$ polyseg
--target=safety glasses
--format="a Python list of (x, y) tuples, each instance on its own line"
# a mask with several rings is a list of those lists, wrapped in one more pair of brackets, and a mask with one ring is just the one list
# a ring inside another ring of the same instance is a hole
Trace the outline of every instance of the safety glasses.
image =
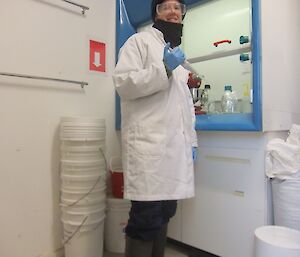
[(167, 2), (159, 4), (156, 7), (156, 11), (158, 15), (164, 14), (168, 12), (174, 11), (175, 12), (181, 12), (182, 15), (185, 15), (186, 13), (186, 6), (187, 5), (176, 2)]

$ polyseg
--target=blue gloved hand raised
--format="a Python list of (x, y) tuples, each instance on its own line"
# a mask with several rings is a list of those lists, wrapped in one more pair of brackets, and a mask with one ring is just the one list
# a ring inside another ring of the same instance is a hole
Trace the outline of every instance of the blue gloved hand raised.
[(172, 71), (173, 70), (185, 61), (185, 56), (181, 49), (178, 47), (173, 48), (175, 49), (170, 49), (170, 43), (167, 43), (167, 44), (164, 49), (164, 54), (163, 59), (164, 63), (168, 69)]
[(195, 161), (196, 160), (198, 151), (197, 152), (197, 147), (192, 147), (192, 153), (194, 163)]

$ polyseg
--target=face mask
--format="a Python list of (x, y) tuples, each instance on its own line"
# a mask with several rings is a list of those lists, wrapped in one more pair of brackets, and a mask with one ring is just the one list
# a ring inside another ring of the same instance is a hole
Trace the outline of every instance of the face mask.
[(172, 48), (173, 48), (181, 44), (181, 40), (182, 34), (183, 24), (178, 23), (174, 23), (161, 20), (156, 20), (153, 25), (153, 27), (159, 30), (163, 33), (165, 42), (167, 43), (170, 42)]

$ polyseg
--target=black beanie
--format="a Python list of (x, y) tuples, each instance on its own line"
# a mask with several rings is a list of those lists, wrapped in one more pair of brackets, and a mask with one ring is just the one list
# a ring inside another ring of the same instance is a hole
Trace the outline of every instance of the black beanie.
[[(162, 3), (163, 2), (165, 1), (163, 0), (152, 0), (151, 11), (152, 16), (152, 20), (155, 21), (156, 13), (156, 7), (157, 5)], [(180, 0), (178, 1), (182, 4), (185, 4), (185, 1), (184, 0)], [(182, 18), (183, 21), (185, 15)]]

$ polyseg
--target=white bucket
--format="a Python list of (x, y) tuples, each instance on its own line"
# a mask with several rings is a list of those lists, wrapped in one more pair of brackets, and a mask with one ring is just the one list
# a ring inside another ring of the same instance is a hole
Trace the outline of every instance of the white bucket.
[(65, 174), (75, 175), (91, 175), (102, 174), (106, 173), (106, 163), (104, 159), (100, 159), (96, 160), (82, 161), (68, 160), (61, 160), (61, 172)]
[(84, 175), (96, 175), (105, 174), (106, 172), (106, 165), (104, 160), (83, 161), (79, 161), (61, 160), (61, 170), (62, 174), (69, 175), (79, 176)]
[(104, 131), (104, 133), (106, 128), (105, 124), (105, 120), (101, 119), (96, 119), (90, 118), (84, 119), (78, 118), (80, 119), (74, 118), (70, 118), (72, 119), (68, 119), (62, 120), (60, 125), (61, 135), (72, 133), (70, 134), (74, 133), (73, 132), (77, 134), (78, 133), (91, 133), (95, 132)]
[[(62, 160), (66, 160), (85, 161), (90, 161), (97, 160), (102, 161), (103, 159), (103, 157), (99, 150), (95, 151), (75, 152), (76, 151), (66, 150), (65, 151), (61, 151), (61, 158)], [(105, 166), (105, 163), (104, 164)]]
[(62, 144), (61, 143), (61, 147), (60, 147), (62, 159), (71, 160), (84, 160), (88, 159), (89, 160), (98, 159), (103, 160), (104, 158), (104, 149), (102, 149), (106, 147), (100, 146), (102, 147), (96, 146), (70, 146)]
[(71, 205), (76, 203), (76, 205), (88, 205), (94, 203), (101, 203), (105, 201), (106, 197), (106, 186), (105, 186), (98, 188), (94, 188), (90, 193), (90, 190), (85, 190), (79, 189), (73, 190), (62, 188), (61, 191), (61, 200), (62, 204)]
[[(64, 229), (66, 230), (64, 234), (65, 240), (69, 238), (69, 236), (73, 236), (65, 245), (65, 257), (103, 257), (103, 242), (104, 220), (103, 222), (104, 216), (102, 219), (94, 223), (87, 225), (82, 226), (82, 229), (81, 229), (73, 235), (73, 234), (78, 228), (79, 224), (73, 224), (64, 223)], [(67, 230), (71, 229), (71, 233)]]
[(77, 206), (95, 205), (100, 204), (105, 205), (106, 195), (105, 191), (101, 189), (101, 192), (97, 191), (89, 193), (70, 193), (70, 190), (69, 192), (64, 189), (62, 189), (61, 201), (61, 205), (64, 206), (70, 206), (79, 205)]
[(79, 176), (71, 175), (67, 175), (63, 173), (61, 173), (61, 178), (62, 188), (69, 189), (79, 189), (77, 188), (86, 189), (90, 189), (94, 187), (101, 187), (106, 184), (106, 176), (105, 174), (95, 175), (77, 175)]
[(105, 160), (103, 158), (92, 160), (72, 160), (62, 159), (61, 162), (62, 168), (77, 169), (83, 169), (83, 171), (86, 167), (87, 169), (92, 168), (105, 169)]
[(300, 231), (292, 229), (286, 227), (276, 226), (264, 226), (255, 230), (255, 257), (300, 257)]
[(86, 141), (85, 140), (89, 141), (90, 140), (104, 140), (106, 136), (106, 132), (105, 127), (97, 127), (97, 125), (93, 124), (78, 124), (76, 125), (75, 123), (71, 124), (61, 123), (60, 134), (60, 139), (63, 140)]
[(105, 169), (99, 170), (99, 168), (94, 168), (76, 169), (64, 167), (65, 168), (61, 168), (61, 174), (72, 176), (72, 175), (77, 176), (85, 175), (90, 176), (96, 176), (103, 175), (105, 173)]
[(64, 140), (61, 141), (61, 147), (74, 147), (78, 148), (87, 147), (94, 147), (101, 148), (103, 152), (105, 149), (105, 139), (100, 139), (102, 140), (83, 141), (80, 141)]
[(100, 218), (105, 216), (105, 214), (106, 206), (104, 205), (102, 206), (97, 208), (97, 209), (86, 211), (79, 211), (73, 210), (70, 208), (65, 208), (62, 212), (62, 214), (61, 219), (65, 221), (74, 222), (80, 222), (85, 219), (86, 216), (87, 218), (86, 222), (91, 223), (99, 221)]
[(106, 200), (102, 201), (104, 202), (97, 203), (93, 205), (76, 205), (68, 206), (61, 204), (60, 204), (62, 213), (63, 212), (65, 212), (69, 211), (77, 213), (92, 213), (96, 210), (104, 208), (106, 208)]
[(105, 230), (104, 235), (105, 249), (110, 252), (120, 253), (124, 253), (125, 249), (125, 232), (124, 230), (127, 224), (129, 216), (129, 212), (131, 205), (130, 201), (124, 199), (108, 198), (107, 201), (107, 214), (105, 222)]

